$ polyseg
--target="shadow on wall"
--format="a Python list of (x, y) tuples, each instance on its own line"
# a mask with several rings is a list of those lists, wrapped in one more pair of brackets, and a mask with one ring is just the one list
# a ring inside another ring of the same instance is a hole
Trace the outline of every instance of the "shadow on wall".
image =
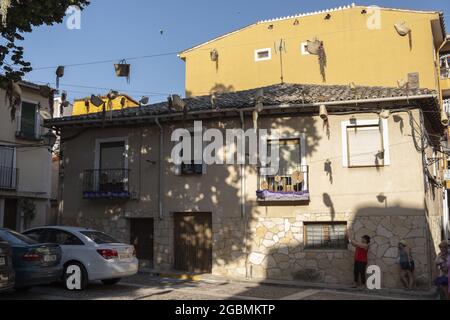
[[(245, 213), (241, 210), (241, 169), (239, 165), (211, 165), (206, 167), (206, 176), (173, 176), (172, 167), (167, 167), (165, 173), (169, 180), (165, 185), (165, 198), (169, 206), (166, 210), (172, 212), (212, 212), (212, 257), (213, 273), (232, 276), (247, 276), (246, 264), (247, 260), (247, 254), (251, 249), (256, 237), (261, 236), (252, 232), (252, 228), (258, 221), (258, 217), (264, 216), (263, 207), (258, 207), (258, 203), (252, 200), (256, 195), (251, 193), (250, 198), (245, 197)], [(309, 138), (305, 149), (308, 156), (315, 152), (320, 138), (315, 125), (316, 120), (312, 118), (301, 119), (279, 118), (269, 125), (273, 128), (283, 127), (281, 135), (292, 136), (292, 133), (304, 132)], [(196, 252), (195, 246), (203, 241), (202, 235), (194, 235), (185, 239), (187, 244), (187, 251), (191, 250), (200, 260), (205, 255), (201, 250)], [(232, 123), (224, 122), (217, 126), (222, 131), (239, 127), (239, 119)], [(246, 165), (245, 170), (247, 177), (257, 176), (258, 172), (256, 166)], [(246, 192), (256, 191), (257, 187), (252, 180), (247, 182)], [(287, 163), (290, 155), (282, 152), (280, 156)], [(249, 118), (246, 122), (246, 130), (253, 128)], [(167, 254), (162, 259), (173, 262), (171, 255)], [(168, 232), (173, 229), (169, 227)], [(205, 122), (205, 126), (210, 125)], [(166, 249), (171, 249), (169, 245)]]
[[(384, 207), (366, 207), (358, 209), (354, 216), (336, 213), (335, 218), (335, 223), (347, 221), (348, 234), (351, 239), (359, 239), (364, 235), (369, 235), (372, 239), (369, 254), (369, 265), (376, 265), (380, 267), (382, 272), (382, 288), (402, 288), (399, 272), (399, 267), (397, 263), (398, 251), (397, 247), (400, 240), (405, 240), (411, 248), (416, 267), (417, 287), (429, 289), (431, 285), (430, 268), (434, 267), (430, 260), (435, 258), (428, 255), (435, 250), (434, 246), (427, 241), (429, 234), (429, 226), (423, 209), (410, 208), (398, 206)], [(328, 284), (351, 285), (353, 281), (353, 265), (354, 249), (344, 242), (341, 249), (309, 249), (304, 245), (310, 241), (303, 225), (303, 218), (298, 217), (293, 219), (284, 219), (279, 226), (279, 231), (286, 235), (278, 243), (266, 248), (265, 257), (258, 266), (251, 257), (253, 276), (256, 280), (267, 278), (277, 280), (284, 280)], [(307, 221), (329, 221), (329, 216), (320, 214), (315, 217), (312, 213)], [(329, 229), (322, 234), (323, 238), (330, 237)], [(265, 246), (260, 244), (260, 251)], [(265, 225), (264, 221), (260, 224)]]

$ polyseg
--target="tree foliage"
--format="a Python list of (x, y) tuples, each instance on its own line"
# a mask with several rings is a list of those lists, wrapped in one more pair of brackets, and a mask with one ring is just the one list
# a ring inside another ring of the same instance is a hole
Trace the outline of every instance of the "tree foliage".
[(89, 0), (0, 0), (0, 4), (9, 3), (6, 17), (5, 24), (0, 24), (1, 39), (0, 46), (0, 72), (2, 76), (0, 80), (0, 86), (5, 87), (12, 81), (20, 81), (24, 75), (32, 70), (31, 64), (24, 59), (24, 49), (19, 43), (25, 39), (25, 33), (31, 33), (34, 27), (45, 25), (50, 25), (63, 22), (67, 8), (71, 6), (77, 6), (82, 10), (89, 4)]

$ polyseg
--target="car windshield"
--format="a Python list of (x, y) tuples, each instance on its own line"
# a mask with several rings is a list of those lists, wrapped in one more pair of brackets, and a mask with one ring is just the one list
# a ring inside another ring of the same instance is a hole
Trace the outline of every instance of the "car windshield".
[(29, 245), (36, 244), (38, 243), (34, 240), (24, 235), (14, 231), (10, 230), (4, 230), (2, 231), (1, 232), (1, 238), (10, 243), (11, 244), (24, 244)]
[(104, 244), (115, 243), (119, 243), (117, 240), (106, 234), (101, 232), (95, 231), (82, 231), (81, 233), (87, 237), (91, 240), (98, 244)]

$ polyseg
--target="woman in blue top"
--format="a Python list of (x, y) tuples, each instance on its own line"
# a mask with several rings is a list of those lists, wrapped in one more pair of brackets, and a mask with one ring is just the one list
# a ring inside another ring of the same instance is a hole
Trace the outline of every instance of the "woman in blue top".
[(414, 279), (414, 269), (415, 269), (413, 260), (411, 255), (411, 251), (404, 240), (399, 242), (398, 248), (399, 256), (398, 260), (400, 267), (400, 273), (401, 279), (403, 283), (407, 289), (412, 289), (414, 285), (415, 280)]

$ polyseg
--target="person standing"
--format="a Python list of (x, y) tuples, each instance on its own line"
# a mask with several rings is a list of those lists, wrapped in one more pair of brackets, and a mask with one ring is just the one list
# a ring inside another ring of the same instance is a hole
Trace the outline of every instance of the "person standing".
[(398, 260), (400, 267), (400, 273), (401, 279), (406, 288), (411, 290), (414, 285), (414, 270), (415, 268), (411, 253), (411, 249), (407, 245), (406, 241), (401, 240), (398, 245), (399, 255)]
[(449, 246), (447, 241), (442, 241), (439, 246), (440, 251), (436, 258), (435, 263), (439, 273), (439, 276), (435, 280), (435, 284), (439, 289), (441, 294), (445, 299), (449, 299), (448, 273), (449, 273), (448, 263), (449, 257), (448, 250), (448, 246)]
[[(364, 235), (359, 242), (351, 239), (350, 243), (356, 248), (355, 252), (354, 271), (354, 283), (353, 288), (357, 288), (361, 286), (361, 288), (365, 288), (366, 284), (366, 275), (368, 260), (368, 252), (371, 239), (368, 235)], [(361, 285), (358, 285), (360, 280)]]

